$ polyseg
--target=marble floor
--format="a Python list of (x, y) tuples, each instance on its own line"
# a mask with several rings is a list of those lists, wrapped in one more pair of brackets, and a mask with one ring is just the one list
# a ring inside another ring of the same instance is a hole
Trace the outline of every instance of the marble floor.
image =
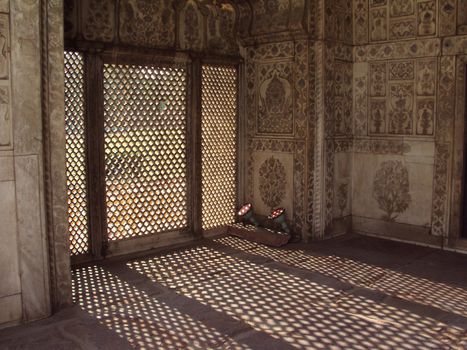
[(199, 242), (185, 247), (132, 260), (108, 262), (74, 269), (72, 273), (75, 306), (44, 320), (27, 325), (0, 331), (0, 349), (237, 349), (467, 349), (467, 256), (411, 245), (355, 235), (351, 235), (309, 245), (293, 244), (281, 249), (271, 248), (228, 236)]

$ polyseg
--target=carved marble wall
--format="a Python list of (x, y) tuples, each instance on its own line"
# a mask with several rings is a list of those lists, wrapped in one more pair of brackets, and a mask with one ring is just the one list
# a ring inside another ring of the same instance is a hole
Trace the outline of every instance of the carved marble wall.
[(352, 18), (352, 1), (342, 0), (312, 1), (278, 1), (252, 1), (252, 15), (240, 17), (251, 21), (250, 29), (240, 32), (242, 43), (246, 46), (247, 116), (248, 167), (246, 177), (246, 199), (252, 201), (259, 214), (267, 215), (271, 208), (261, 196), (261, 164), (268, 159), (276, 159), (293, 166), (285, 167), (284, 181), (289, 192), (275, 204), (286, 208), (296, 234), (302, 236), (305, 240), (322, 238), (325, 233), (347, 232), (350, 226), (352, 155), (351, 148), (352, 140)]
[(289, 41), (266, 44), (247, 48), (246, 61), (247, 96), (247, 153), (246, 200), (252, 202), (257, 214), (267, 216), (273, 208), (285, 207), (289, 219), (293, 224), (294, 232), (302, 234), (305, 222), (305, 184), (306, 172), (305, 165), (306, 147), (305, 143), (308, 112), (308, 44), (305, 40), (296, 42)]
[[(381, 0), (354, 0), (353, 20), (354, 28), (354, 75), (353, 79), (354, 119), (354, 183), (352, 201), (353, 229), (357, 231), (388, 236), (438, 245), (442, 241), (438, 237), (459, 237), (459, 198), (451, 200), (451, 193), (460, 192), (461, 175), (452, 183), (452, 167), (462, 163), (462, 146), (454, 153), (454, 144), (461, 142), (463, 135), (454, 135), (454, 118), (464, 104), (465, 96), (463, 92), (465, 77), (462, 73), (461, 55), (467, 51), (462, 35), (467, 21), (466, 2), (462, 0)], [(456, 86), (455, 76), (461, 80)], [(387, 204), (384, 198), (393, 198)]]
[(118, 2), (111, 0), (65, 0), (65, 38), (71, 42), (83, 41), (107, 43), (164, 49), (181, 50), (206, 51), (222, 54), (238, 55), (238, 45), (236, 41), (236, 31), (237, 9), (234, 3), (225, 3), (220, 7), (211, 5), (208, 1), (201, 3), (194, 0), (165, 0), (157, 1), (135, 0), (122, 0)]

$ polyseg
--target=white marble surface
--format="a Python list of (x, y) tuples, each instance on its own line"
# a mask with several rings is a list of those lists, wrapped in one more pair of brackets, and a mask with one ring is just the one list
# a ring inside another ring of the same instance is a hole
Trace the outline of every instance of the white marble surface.
[(21, 298), (21, 294), (11, 295), (6, 297), (0, 298), (0, 310), (3, 312), (0, 312), (0, 325), (6, 323), (13, 324), (21, 320), (22, 315)]
[(16, 187), (18, 215), (18, 229), (20, 260), (20, 266), (22, 287), (24, 314), (26, 320), (32, 320), (44, 317), (49, 314), (49, 298), (48, 275), (46, 241), (43, 225), (43, 210), (39, 172), (39, 156), (15, 156)]
[[(17, 243), (17, 233), (15, 203), (15, 184), (12, 180), (5, 182), (0, 182), (0, 243), (0, 297), (15, 294), (20, 292), (20, 284), (18, 258)], [(0, 306), (0, 320), (4, 311)]]

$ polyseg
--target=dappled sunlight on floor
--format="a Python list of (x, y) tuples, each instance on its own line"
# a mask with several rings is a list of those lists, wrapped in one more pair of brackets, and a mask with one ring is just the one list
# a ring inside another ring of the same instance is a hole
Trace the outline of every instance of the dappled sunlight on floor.
[(270, 258), (276, 261), (299, 268), (320, 273), (357, 286), (367, 287), (411, 301), (431, 306), (467, 317), (467, 290), (461, 288), (430, 280), (413, 276), (388, 269), (333, 255), (320, 255), (300, 250), (284, 250), (263, 246), (259, 244), (244, 241), (236, 237), (223, 237), (214, 241), (236, 249), (247, 251), (251, 254)]
[[(435, 349), (462, 348), (467, 342), (466, 290), (458, 286), (451, 286), (336, 255), (315, 253), (308, 250), (272, 248), (233, 237), (223, 237), (206, 244), (200, 244), (145, 258), (141, 258), (117, 264), (81, 267), (73, 270), (73, 290), (75, 301), (85, 311), (137, 348), (179, 349), (183, 348), (222, 349), (290, 348), (313, 349)], [(450, 317), (457, 317), (455, 322), (449, 322)]]
[(157, 297), (153, 297), (108, 272), (103, 268), (96, 265), (73, 270), (73, 292), (75, 300), (83, 309), (98, 319), (105, 325), (127, 339), (131, 345), (143, 348), (158, 348), (177, 349), (189, 347), (187, 345), (215, 347), (227, 341), (227, 337), (204, 325), (178, 310), (158, 301)]

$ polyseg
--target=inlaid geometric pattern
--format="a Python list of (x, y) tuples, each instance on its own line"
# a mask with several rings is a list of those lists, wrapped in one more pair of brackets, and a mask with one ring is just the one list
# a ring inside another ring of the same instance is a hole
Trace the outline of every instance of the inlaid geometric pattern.
[(203, 229), (209, 229), (234, 222), (236, 203), (236, 171), (237, 153), (236, 149), (237, 117), (237, 69), (233, 67), (204, 65), (202, 69), (202, 225)]
[(109, 241), (153, 234), (187, 227), (187, 181), (186, 146), (186, 69), (176, 67), (166, 68), (162, 67), (104, 64), (104, 88), (105, 172), (108, 234)]
[(89, 252), (88, 210), (87, 195), (86, 164), (85, 137), (84, 94), (84, 65), (83, 54), (76, 52), (65, 52), (64, 56), (65, 64), (65, 70), (64, 74), (65, 82), (65, 116), (66, 138), (66, 163), (67, 185), (68, 213), (70, 248), (72, 256)]

